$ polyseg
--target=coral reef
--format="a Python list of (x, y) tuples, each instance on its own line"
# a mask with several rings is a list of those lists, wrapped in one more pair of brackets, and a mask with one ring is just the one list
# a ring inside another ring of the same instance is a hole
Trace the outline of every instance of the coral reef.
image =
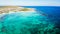
[(4, 14), (5, 15), (0, 15), (0, 34), (60, 34), (59, 31), (60, 33), (60, 29), (56, 28), (55, 29), (55, 25), (51, 20), (50, 22), (50, 18), (49, 20), (47, 16), (44, 16), (40, 14), (35, 11), (30, 12), (32, 11), (23, 12), (25, 11), (24, 9), (21, 13), (21, 11), (12, 13)]

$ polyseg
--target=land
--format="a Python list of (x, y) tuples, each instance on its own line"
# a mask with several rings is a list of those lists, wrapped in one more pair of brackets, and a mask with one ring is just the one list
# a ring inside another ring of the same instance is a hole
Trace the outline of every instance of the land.
[(21, 11), (25, 11), (23, 12), (28, 11), (36, 11), (32, 8), (26, 8), (18, 6), (0, 6), (0, 14), (4, 13), (8, 13), (12, 11), (14, 12)]

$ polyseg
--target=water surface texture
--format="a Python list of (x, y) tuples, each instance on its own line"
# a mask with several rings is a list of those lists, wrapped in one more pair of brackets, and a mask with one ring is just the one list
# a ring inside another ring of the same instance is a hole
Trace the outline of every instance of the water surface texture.
[(31, 8), (35, 8), (37, 10), (32, 12), (31, 11), (25, 12), (17, 12), (9, 14), (0, 15), (0, 34), (60, 34), (60, 20), (59, 22), (60, 18), (59, 19), (60, 15), (59, 16), (60, 11), (59, 13), (60, 9), (59, 7), (49, 7), (35, 6), (25, 6), (23, 7)]

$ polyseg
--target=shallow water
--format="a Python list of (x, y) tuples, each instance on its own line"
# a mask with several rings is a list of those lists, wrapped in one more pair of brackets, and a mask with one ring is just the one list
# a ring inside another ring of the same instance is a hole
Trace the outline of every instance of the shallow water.
[[(55, 23), (55, 20), (51, 19), (52, 17), (44, 16), (44, 15), (42, 15), (43, 13), (40, 14), (40, 13), (37, 12), (37, 11), (32, 12), (30, 11), (30, 12), (17, 12), (17, 13), (6, 14), (0, 17), (0, 34), (60, 34), (59, 32), (60, 32), (60, 29), (58, 28), (57, 27)], [(58, 21), (57, 19), (56, 21)], [(58, 22), (56, 22), (57, 24)], [(50, 16), (49, 14), (48, 15)], [(45, 13), (45, 12), (44, 12)], [(54, 18), (54, 17), (53, 17)]]

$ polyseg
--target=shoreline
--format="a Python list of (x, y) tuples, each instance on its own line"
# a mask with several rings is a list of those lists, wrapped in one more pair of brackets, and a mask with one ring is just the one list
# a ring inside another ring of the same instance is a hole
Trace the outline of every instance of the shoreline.
[(16, 6), (4, 6), (0, 8), (0, 14), (5, 13), (9, 13), (11, 11), (15, 12), (20, 11), (25, 11), (23, 12), (30, 11), (35, 11), (35, 9), (31, 8), (27, 8)]

